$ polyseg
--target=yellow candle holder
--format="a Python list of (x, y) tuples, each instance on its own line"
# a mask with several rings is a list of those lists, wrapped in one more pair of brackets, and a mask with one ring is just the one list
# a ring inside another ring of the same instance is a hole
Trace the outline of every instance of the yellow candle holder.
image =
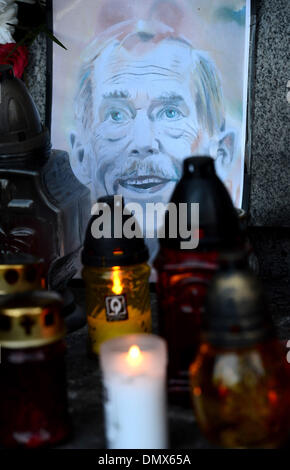
[[(150, 267), (147, 263), (149, 255), (142, 236), (128, 239), (123, 234), (115, 238), (110, 229), (115, 226), (116, 211), (121, 210), (122, 217), (124, 206), (121, 196), (110, 196), (102, 198), (100, 203), (102, 211), (109, 211), (109, 218), (106, 222), (106, 229), (112, 236), (97, 238), (93, 235), (95, 224), (99, 224), (97, 214), (91, 218), (87, 230), (82, 259), (84, 265), (83, 276), (86, 286), (86, 298), (87, 318), (89, 333), (89, 351), (94, 354), (99, 354), (101, 344), (105, 341), (118, 336), (137, 333), (150, 333), (152, 329), (150, 301), (149, 286)], [(126, 214), (125, 219), (126, 221), (133, 214)]]
[(150, 267), (145, 263), (129, 266), (114, 266), (110, 268), (105, 268), (85, 267), (83, 270), (83, 278), (86, 284), (86, 295), (87, 317), (89, 336), (90, 349), (94, 354), (98, 354), (100, 350), (100, 346), (104, 341), (118, 336), (135, 333), (151, 332), (152, 328), (149, 289), (149, 285), (148, 281), (150, 273)]

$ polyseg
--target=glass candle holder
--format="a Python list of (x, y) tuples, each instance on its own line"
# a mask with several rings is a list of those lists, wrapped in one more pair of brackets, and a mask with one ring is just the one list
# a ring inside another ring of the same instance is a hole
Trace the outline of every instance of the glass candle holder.
[(237, 258), (232, 254), (222, 260), (222, 268), (213, 280), (208, 290), (202, 324), (202, 341), (196, 358), (190, 367), (191, 394), (197, 421), (201, 429), (209, 439), (220, 446), (228, 448), (278, 448), (288, 438), (290, 427), (290, 366), (287, 362), (286, 350), (275, 337), (275, 329), (265, 301), (263, 290), (259, 282), (247, 268), (237, 253)]
[(89, 219), (90, 197), (89, 190), (78, 181), (71, 169), (68, 153), (60, 150), (52, 150), (48, 130), (43, 127), (36, 107), (23, 81), (15, 77), (12, 65), (0, 64), (1, 101), (0, 112), (0, 211), (1, 215), (0, 226), (0, 253), (24, 253), (43, 258), (44, 275), (48, 286), (52, 289), (63, 290), (79, 268), (79, 255), (83, 241), (86, 224)]
[[(188, 368), (196, 354), (200, 343), (201, 320), (204, 309), (205, 297), (209, 284), (219, 265), (218, 259), (221, 253), (232, 248), (243, 244), (243, 237), (240, 229), (238, 217), (227, 190), (215, 172), (214, 161), (211, 157), (191, 157), (184, 160), (182, 178), (176, 186), (170, 201), (177, 209), (178, 227), (190, 227), (190, 233), (194, 238), (198, 238), (198, 246), (194, 249), (188, 249), (182, 248), (184, 240), (181, 236), (170, 237), (170, 210), (165, 213), (165, 238), (160, 240), (160, 250), (154, 264), (158, 275), (157, 288), (159, 304), (159, 319), (161, 334), (168, 342), (169, 362), (168, 376), (169, 394), (171, 401), (186, 405), (190, 404)], [(199, 203), (198, 224), (191, 213), (192, 204)], [(185, 221), (182, 209), (186, 204), (187, 220)]]
[[(150, 333), (152, 328), (149, 287), (150, 268), (147, 263), (149, 256), (142, 236), (130, 238), (124, 236), (122, 223), (132, 217), (132, 213), (127, 213), (124, 209), (124, 202), (121, 196), (108, 196), (99, 199), (98, 204), (100, 211), (107, 212), (109, 216), (106, 222), (101, 221), (107, 228), (110, 236), (94, 237), (94, 226), (99, 223), (98, 215), (94, 215), (88, 224), (82, 257), (82, 261), (84, 265), (83, 276), (86, 286), (87, 317), (89, 332), (89, 352), (95, 355), (99, 354), (101, 343), (111, 338), (132, 333)], [(116, 234), (116, 225), (120, 233)], [(138, 224), (136, 219), (134, 224)]]
[(220, 446), (228, 448), (276, 448), (282, 445), (289, 435), (290, 425), (290, 384), (289, 365), (286, 360), (286, 349), (275, 340), (262, 343), (249, 348), (227, 350), (214, 347), (208, 343), (203, 343), (200, 347), (199, 353), (195, 361), (190, 367), (191, 387), (192, 398), (196, 417), (202, 431), (210, 441)]
[(1, 345), (0, 388), (0, 445), (10, 448), (14, 447), (33, 448), (55, 444), (67, 437), (69, 430), (69, 422), (67, 408), (64, 352), (65, 346), (63, 341), (64, 331), (64, 323), (60, 315), (61, 299), (57, 294), (44, 291), (35, 291), (27, 293), (0, 296), (0, 341)]
[(85, 267), (83, 270), (83, 278), (86, 284), (86, 294), (87, 316), (89, 335), (89, 351), (94, 354), (99, 354), (101, 343), (114, 337), (134, 333), (151, 332), (152, 326), (149, 287), (149, 283), (150, 267), (145, 263), (129, 266), (113, 266), (109, 268)]
[(102, 344), (100, 356), (105, 396), (105, 419), (108, 449), (160, 449), (167, 448), (168, 443), (166, 405), (166, 376), (167, 354), (165, 341), (154, 335), (138, 334), (140, 335), (128, 335), (110, 340)]
[(188, 367), (198, 351), (200, 343), (201, 320), (204, 309), (205, 296), (210, 281), (217, 269), (217, 252), (193, 253), (185, 253), (163, 248), (160, 252), (155, 264), (158, 271), (157, 291), (159, 302), (159, 320), (160, 334), (165, 338), (169, 345), (168, 382), (168, 390), (172, 401), (190, 405)]
[(12, 254), (0, 255), (0, 295), (4, 295), (40, 289), (45, 287), (45, 279), (43, 273), (43, 261), (38, 259), (30, 255), (24, 254), (20, 254), (16, 255)]

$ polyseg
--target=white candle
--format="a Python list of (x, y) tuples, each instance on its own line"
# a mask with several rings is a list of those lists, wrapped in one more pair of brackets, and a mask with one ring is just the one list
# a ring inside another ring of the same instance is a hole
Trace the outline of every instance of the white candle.
[(109, 449), (162, 449), (168, 446), (167, 426), (166, 383), (167, 348), (164, 340), (149, 333), (123, 336), (107, 341), (101, 345), (100, 356), (105, 393), (105, 419), (107, 443)]

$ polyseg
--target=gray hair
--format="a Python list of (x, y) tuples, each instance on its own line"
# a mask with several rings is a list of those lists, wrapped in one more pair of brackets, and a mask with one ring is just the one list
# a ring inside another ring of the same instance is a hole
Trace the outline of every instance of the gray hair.
[[(128, 21), (126, 24), (130, 26), (130, 33), (124, 33), (124, 24), (120, 33), (120, 24), (110, 29), (111, 34), (108, 38), (108, 32), (99, 36), (87, 47), (83, 55), (83, 62), (80, 70), (79, 79), (79, 85), (75, 99), (75, 119), (78, 125), (86, 132), (90, 127), (90, 123), (93, 122), (93, 102), (92, 98), (93, 86), (92, 74), (95, 60), (107, 49), (113, 50), (118, 47), (123, 47), (126, 40), (135, 36), (137, 41), (147, 42), (153, 40), (157, 44), (165, 40), (179, 42), (188, 46), (191, 50), (192, 62), (192, 92), (195, 93), (195, 101), (198, 120), (201, 127), (207, 131), (210, 137), (225, 130), (225, 116), (224, 103), (220, 78), (217, 70), (213, 62), (206, 52), (196, 50), (188, 40), (174, 35), (172, 30), (164, 25), (158, 23), (159, 28), (155, 29), (154, 33), (143, 30), (136, 31), (136, 24), (134, 22), (135, 28), (132, 33), (132, 24)], [(119, 26), (119, 33), (116, 31)]]

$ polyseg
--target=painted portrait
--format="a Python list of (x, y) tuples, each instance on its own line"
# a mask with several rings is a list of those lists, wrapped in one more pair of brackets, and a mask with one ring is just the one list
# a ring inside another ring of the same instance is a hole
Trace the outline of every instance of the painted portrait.
[(122, 194), (127, 202), (137, 202), (144, 206), (147, 202), (168, 202), (176, 184), (182, 176), (183, 160), (189, 156), (209, 155), (215, 159), (216, 171), (227, 187), (237, 208), (241, 206), (243, 188), (247, 90), (250, 4), (245, 0), (130, 0), (58, 0), (53, 3), (54, 32), (67, 48), (67, 52), (54, 46), (53, 65), (52, 141), (54, 146), (68, 151), (72, 169), (78, 179), (90, 189), (92, 206), (101, 195)]

